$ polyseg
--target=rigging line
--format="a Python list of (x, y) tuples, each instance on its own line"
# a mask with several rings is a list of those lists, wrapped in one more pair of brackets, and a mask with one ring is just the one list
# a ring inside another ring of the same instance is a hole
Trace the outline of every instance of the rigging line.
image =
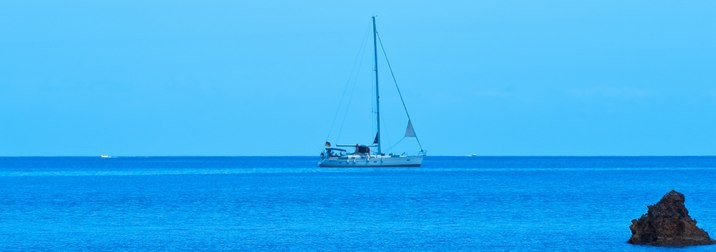
[[(397, 91), (399, 95), (402, 104), (407, 117), (408, 117), (410, 123), (411, 119), (411, 118), (408, 111), (406, 106), (401, 92), (398, 85), (397, 80), (392, 69), (392, 67), (385, 51), (382, 40), (379, 34), (379, 33), (376, 32), (378, 40), (380, 44), (380, 46), (385, 58), (393, 80)], [(422, 152), (423, 149), (421, 144), (416, 133), (415, 137), (418, 144)]]
[[(362, 65), (362, 58), (360, 57), (363, 53), (364, 50), (367, 43), (367, 36), (365, 36), (354, 59), (353, 64), (349, 73), (349, 77), (342, 92), (341, 97), (329, 129), (328, 135), (326, 137), (326, 141), (328, 141), (334, 129), (337, 120), (342, 108), (346, 94), (351, 86), (351, 82), (352, 80), (355, 86), (355, 82), (356, 84), (355, 77), (358, 68)], [(343, 127), (341, 125), (341, 130), (339, 130), (339, 135)], [(355, 87), (353, 85), (353, 90)], [(345, 116), (344, 118), (343, 122), (345, 120)]]
[(391, 146), (390, 146), (389, 150), (391, 150), (399, 144), (406, 138), (404, 137), (402, 138), (397, 142)]
[[(365, 55), (365, 50), (368, 39), (368, 36), (365, 36), (363, 42), (362, 47), (360, 48), (358, 56), (359, 62), (358, 66), (352, 74), (353, 76), (353, 83), (352, 88), (350, 92), (349, 98), (345, 108), (345, 115), (344, 115), (338, 132), (339, 138), (342, 133), (343, 128), (345, 124), (348, 114), (354, 95), (353, 95), (357, 86), (359, 73), (365, 59), (365, 57), (359, 57)], [(335, 139), (338, 141), (339, 139)]]
[(365, 37), (354, 59), (353, 64), (349, 73), (349, 77), (344, 88), (335, 113), (330, 127), (329, 132), (326, 138), (326, 142), (329, 138), (334, 128), (337, 118), (341, 111), (345, 98), (346, 94), (351, 86), (351, 82), (354, 78), (353, 77), (355, 74), (357, 65), (359, 65), (360, 56), (365, 46), (368, 37)]

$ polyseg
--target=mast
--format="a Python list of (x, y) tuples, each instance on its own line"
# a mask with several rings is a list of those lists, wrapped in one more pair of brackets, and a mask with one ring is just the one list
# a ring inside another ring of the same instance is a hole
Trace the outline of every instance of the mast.
[(379, 93), (379, 80), (378, 69), (377, 46), (377, 32), (376, 28), (375, 15), (372, 18), (373, 31), (374, 53), (374, 64), (376, 92), (376, 112), (377, 132), (375, 140), (377, 141), (378, 147), (378, 154), (382, 154), (381, 146), (380, 131), (380, 116)]

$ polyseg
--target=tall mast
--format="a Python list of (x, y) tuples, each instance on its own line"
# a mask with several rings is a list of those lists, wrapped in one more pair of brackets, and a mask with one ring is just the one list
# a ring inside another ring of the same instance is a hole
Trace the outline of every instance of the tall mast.
[(379, 94), (379, 84), (378, 69), (377, 46), (377, 32), (376, 27), (375, 16), (372, 17), (373, 31), (374, 53), (374, 61), (375, 81), (376, 89), (375, 87), (376, 95), (376, 112), (377, 130), (376, 139), (378, 146), (378, 154), (382, 154), (381, 146), (380, 131), (380, 117)]

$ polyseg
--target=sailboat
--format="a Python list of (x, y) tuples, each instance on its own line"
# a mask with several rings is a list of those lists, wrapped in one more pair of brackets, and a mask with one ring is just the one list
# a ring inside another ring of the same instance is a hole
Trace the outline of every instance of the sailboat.
[[(378, 61), (378, 43), (379, 39), (376, 27), (375, 15), (372, 17), (373, 39), (373, 47), (375, 82), (376, 125), (377, 131), (372, 144), (338, 144), (334, 147), (327, 139), (325, 143), (325, 148), (320, 156), (319, 167), (326, 167), (417, 167), (421, 166), (425, 153), (416, 134), (406, 106), (396, 82), (396, 87), (408, 120), (404, 138), (415, 138), (421, 150), (416, 155), (383, 153), (381, 137), (379, 86)], [(347, 148), (354, 148), (353, 152), (349, 153)], [(388, 66), (392, 74), (392, 69), (388, 60)], [(371, 152), (371, 148), (375, 148), (376, 152)]]

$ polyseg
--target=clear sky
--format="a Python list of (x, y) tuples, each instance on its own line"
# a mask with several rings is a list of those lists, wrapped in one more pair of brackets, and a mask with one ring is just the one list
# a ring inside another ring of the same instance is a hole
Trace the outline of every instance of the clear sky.
[[(0, 5), (0, 156), (34, 155), (318, 155), (327, 136), (350, 143), (372, 141), (370, 53), (359, 54), (370, 34), (370, 17), (378, 14), (378, 28), (412, 116), (414, 126), (428, 155), (716, 155), (716, 1), (612, 0), (586, 1), (559, 0), (415, 1), (288, 1), (66, 0), (7, 0)], [(386, 146), (399, 139), (406, 122), (395, 102), (389, 75), (383, 75)], [(349, 101), (344, 128), (335, 117), (338, 103)], [(340, 99), (347, 86), (353, 93)]]

